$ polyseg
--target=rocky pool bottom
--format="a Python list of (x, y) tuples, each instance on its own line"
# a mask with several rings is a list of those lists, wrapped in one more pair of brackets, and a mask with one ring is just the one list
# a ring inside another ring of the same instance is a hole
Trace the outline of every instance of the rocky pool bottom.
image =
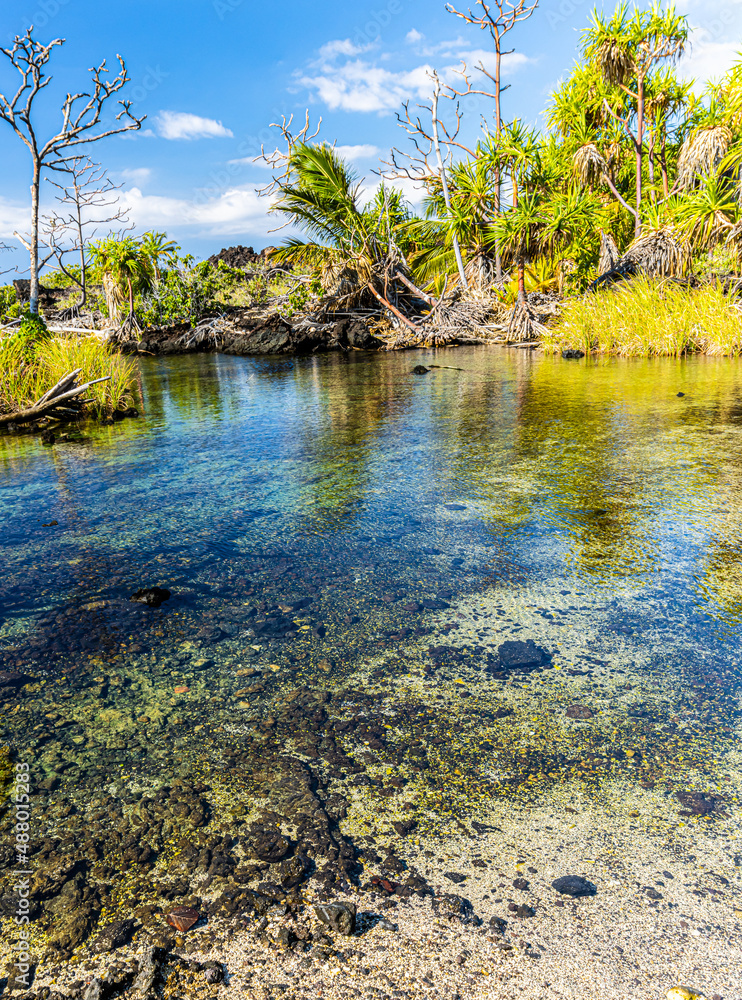
[[(173, 614), (137, 603), (138, 641), (121, 652), (92, 648), (85, 670), (54, 670), (21, 669), (28, 651), (4, 647), (4, 723), (12, 761), (29, 761), (32, 773), (32, 951), (35, 976), (28, 989), (13, 982), (12, 949), (17, 942), (12, 812), (6, 807), (2, 821), (1, 948), (6, 993), (15, 997), (203, 996), (292, 997), (604, 997), (607, 991), (660, 997), (679, 982), (724, 1000), (742, 997), (742, 840), (740, 836), (742, 769), (735, 663), (697, 655), (647, 595), (622, 597), (624, 628), (590, 596), (575, 599), (558, 581), (532, 595), (497, 593), (417, 603), (380, 602), (378, 642), (367, 621), (355, 655), (340, 659), (317, 609), (263, 601), (236, 627), (207, 623), (166, 657), (157, 642), (172, 642)], [(570, 874), (588, 880), (596, 894), (574, 897), (558, 892), (551, 883)], [(316, 907), (341, 902), (356, 905), (355, 931), (347, 912)], [(513, 649), (544, 651), (513, 663)], [(355, 614), (341, 627), (352, 636)]]

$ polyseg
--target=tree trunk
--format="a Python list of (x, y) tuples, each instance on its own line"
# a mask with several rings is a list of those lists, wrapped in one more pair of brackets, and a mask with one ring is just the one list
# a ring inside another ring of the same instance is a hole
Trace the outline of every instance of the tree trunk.
[(80, 277), (80, 283), (82, 298), (78, 304), (78, 308), (83, 308), (87, 300), (87, 266), (85, 254), (83, 223), (80, 203), (79, 190), (77, 186), (75, 187), (76, 199), (77, 221), (81, 274)]
[(645, 106), (644, 91), (644, 79), (640, 76), (638, 82), (637, 115), (636, 158), (636, 211), (635, 234), (638, 238), (641, 232), (642, 175), (643, 153), (644, 125)]
[[(435, 88), (432, 109), (432, 125), (434, 144), (441, 182), (444, 200), (449, 217), (452, 217), (451, 202), (445, 167), (441, 153), (440, 147), (438, 121), (438, 105), (440, 93), (440, 81), (435, 73)], [(452, 239), (457, 266), (462, 287), (465, 290), (469, 289), (457, 234), (452, 229)]]
[(34, 157), (33, 175), (31, 188), (32, 204), (30, 247), (30, 293), (29, 310), (32, 315), (38, 315), (39, 293), (39, 211), (40, 189), (41, 166), (38, 159)]
[(518, 256), (518, 300), (520, 303), (525, 305), (526, 301), (525, 290), (525, 260), (523, 256)]

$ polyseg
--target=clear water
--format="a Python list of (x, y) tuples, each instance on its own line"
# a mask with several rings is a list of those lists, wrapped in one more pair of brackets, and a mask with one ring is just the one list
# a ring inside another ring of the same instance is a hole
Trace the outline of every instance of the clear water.
[[(5, 739), (20, 748), (34, 745), (33, 724), (67, 723), (44, 748), (43, 767), (66, 774), (54, 749), (78, 731), (78, 744), (118, 750), (125, 771), (155, 766), (141, 757), (150, 740), (185, 747), (196, 723), (262, 719), (274, 712), (274, 695), (285, 682), (332, 688), (380, 655), (425, 659), (427, 646), (463, 620), (458, 609), (481, 598), (501, 620), (497, 629), (449, 633), (476, 660), (510, 637), (533, 637), (572, 664), (583, 655), (675, 672), (675, 694), (687, 682), (703, 725), (728, 734), (735, 723), (742, 610), (742, 365), (729, 359), (564, 361), (526, 352), (475, 348), (456, 351), (264, 359), (194, 356), (141, 361), (143, 418), (109, 427), (88, 427), (81, 440), (44, 447), (36, 438), (0, 438), (0, 541), (2, 545), (0, 668), (26, 671), (41, 682), (26, 692), (32, 717), (5, 716)], [(276, 689), (242, 695), (248, 664), (274, 669)], [(174, 594), (159, 610), (130, 603), (133, 591), (157, 584)], [(67, 776), (87, 770), (90, 782), (111, 777), (104, 764), (67, 762)], [(410, 374), (418, 363), (442, 365), (421, 376)], [(267, 633), (253, 626), (268, 615)]]

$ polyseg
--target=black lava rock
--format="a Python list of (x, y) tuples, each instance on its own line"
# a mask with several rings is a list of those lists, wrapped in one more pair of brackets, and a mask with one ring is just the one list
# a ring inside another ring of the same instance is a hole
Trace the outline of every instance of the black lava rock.
[(337, 902), (335, 903), (321, 904), (314, 907), (318, 919), (332, 930), (346, 936), (351, 936), (355, 932), (356, 918), (356, 904), (349, 902)]
[(429, 369), (422, 365), (417, 365), (412, 371), (413, 374), (419, 375), (428, 373)]
[(562, 358), (567, 359), (579, 359), (585, 357), (585, 352), (579, 349), (567, 349), (562, 352)]
[(109, 924), (96, 938), (92, 944), (92, 950), (97, 953), (109, 952), (117, 949), (129, 943), (134, 929), (135, 923), (133, 919), (126, 919)]
[(562, 894), (574, 897), (591, 896), (597, 894), (597, 887), (592, 883), (583, 877), (574, 875), (567, 875), (557, 879), (552, 883), (552, 887), (558, 892)]
[(166, 589), (158, 587), (141, 588), (129, 599), (133, 602), (144, 603), (150, 607), (157, 608), (171, 597), (171, 592)]
[(537, 669), (549, 662), (550, 656), (546, 651), (536, 646), (533, 640), (509, 640), (502, 644), (498, 650), (499, 659), (503, 667), (510, 670), (520, 670), (529, 671)]
[(467, 876), (460, 873), (452, 872), (444, 872), (443, 874), (445, 878), (452, 882), (456, 884), (460, 884), (466, 880)]

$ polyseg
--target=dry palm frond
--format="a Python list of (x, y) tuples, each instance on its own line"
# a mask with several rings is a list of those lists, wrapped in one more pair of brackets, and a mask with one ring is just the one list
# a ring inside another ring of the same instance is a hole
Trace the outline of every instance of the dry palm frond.
[(605, 159), (594, 143), (586, 143), (577, 150), (573, 157), (573, 167), (575, 175), (582, 184), (599, 183), (607, 172), (608, 167)]
[(538, 321), (535, 313), (528, 304), (518, 301), (511, 312), (508, 324), (508, 340), (513, 341), (524, 342), (538, 340), (548, 332), (546, 327)]
[(322, 284), (327, 291), (325, 307), (331, 311), (350, 308), (359, 305), (370, 283), (374, 281), (374, 269), (368, 260), (362, 257), (349, 261), (342, 260), (338, 257), (332, 257), (323, 266), (321, 278)]
[(616, 85), (625, 84), (630, 78), (634, 69), (634, 63), (630, 49), (614, 38), (605, 40), (597, 54), (597, 63), (604, 78), (610, 83)]
[(614, 270), (618, 263), (620, 256), (617, 245), (611, 234), (601, 230), (601, 239), (599, 256), (598, 273), (601, 275)]
[(731, 130), (725, 125), (720, 125), (698, 131), (687, 138), (680, 149), (676, 188), (683, 190), (690, 189), (698, 178), (712, 173), (727, 154), (733, 138)]
[(742, 220), (740, 220), (731, 228), (727, 235), (725, 242), (728, 245), (738, 250), (742, 248)]
[(126, 296), (119, 285), (110, 273), (104, 272), (102, 282), (104, 295), (109, 316), (114, 323), (118, 321), (125, 310), (128, 311), (128, 304)]
[(481, 253), (474, 256), (465, 266), (465, 272), (470, 288), (483, 291), (490, 287), (494, 279), (494, 262), (487, 256)]
[(678, 235), (673, 226), (663, 226), (646, 233), (634, 240), (618, 263), (617, 267), (642, 272), (650, 276), (682, 276), (686, 268), (688, 260), (688, 245)]

